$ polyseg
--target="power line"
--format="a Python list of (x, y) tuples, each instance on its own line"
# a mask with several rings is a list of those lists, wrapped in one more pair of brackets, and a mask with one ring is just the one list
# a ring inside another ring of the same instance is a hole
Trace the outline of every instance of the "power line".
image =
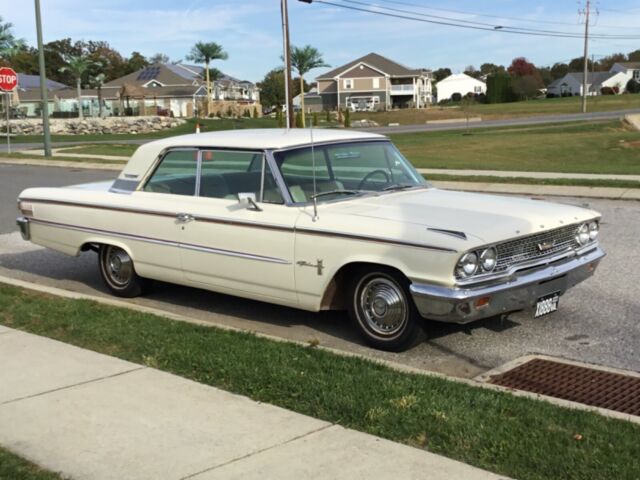
[[(583, 38), (582, 33), (545, 31), (538, 31), (531, 29), (520, 29), (513, 27), (487, 24), (488, 26), (466, 24), (461, 24), (458, 19), (436, 20), (415, 17), (423, 14), (417, 12), (395, 13), (369, 9), (351, 5), (339, 4), (331, 1), (323, 0), (313, 0), (317, 3), (333, 6), (345, 9), (390, 17), (416, 21), (425, 23), (477, 30), (516, 34), (534, 36), (568, 38)], [(607, 39), (628, 40), (640, 39), (640, 35), (616, 35), (594, 34), (592, 38)], [(368, 7), (376, 7), (376, 5), (367, 4), (363, 2), (357, 2)], [(349, 1), (355, 4), (355, 0), (342, 0)], [(378, 7), (381, 8), (389, 8), (385, 7)]]
[[(468, 11), (427, 6), (420, 4), (397, 0), (377, 0), (386, 3), (414, 7), (427, 10), (439, 11), (464, 15), (471, 15), (477, 17), (492, 18), (502, 20), (511, 20), (519, 22), (571, 26), (577, 26), (578, 23), (563, 22), (537, 19), (530, 19), (519, 17), (485, 14)], [(633, 27), (613, 25), (613, 26), (600, 25), (601, 28), (613, 28), (620, 29), (639, 30), (638, 27)], [(622, 12), (617, 10), (599, 9), (602, 10)]]

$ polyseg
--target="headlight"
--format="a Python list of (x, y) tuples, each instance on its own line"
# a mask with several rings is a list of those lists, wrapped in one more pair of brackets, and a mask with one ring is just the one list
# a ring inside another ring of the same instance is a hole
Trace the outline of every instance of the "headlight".
[(598, 222), (594, 221), (590, 223), (589, 224), (589, 238), (591, 241), (595, 241), (598, 235), (599, 231), (599, 226)]
[(497, 253), (495, 248), (491, 247), (484, 250), (480, 255), (480, 264), (482, 268), (485, 272), (489, 272), (493, 271), (496, 265), (497, 261)]
[(478, 258), (476, 254), (472, 252), (463, 255), (459, 261), (457, 265), (457, 272), (458, 276), (463, 277), (467, 277), (473, 275), (477, 271), (478, 265)]
[(590, 240), (590, 233), (589, 224), (584, 223), (580, 226), (577, 232), (576, 237), (577, 242), (581, 245), (586, 245)]

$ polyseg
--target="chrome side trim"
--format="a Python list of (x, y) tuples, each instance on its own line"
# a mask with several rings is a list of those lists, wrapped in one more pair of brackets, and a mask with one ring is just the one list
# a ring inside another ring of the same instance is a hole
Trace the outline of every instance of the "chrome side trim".
[(149, 243), (175, 247), (215, 254), (223, 255), (285, 265), (289, 265), (292, 263), (284, 259), (223, 249), (193, 244), (184, 243), (132, 234), (92, 228), (34, 219), (33, 218), (28, 220), (33, 223), (60, 228), (89, 233), (95, 233), (102, 234)]

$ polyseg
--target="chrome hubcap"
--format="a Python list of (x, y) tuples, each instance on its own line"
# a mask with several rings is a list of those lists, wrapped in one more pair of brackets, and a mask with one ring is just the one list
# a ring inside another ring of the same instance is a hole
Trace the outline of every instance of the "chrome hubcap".
[(133, 262), (127, 253), (121, 249), (114, 247), (109, 247), (106, 256), (106, 272), (111, 282), (120, 287), (126, 286), (131, 280), (133, 272)]
[(399, 286), (385, 278), (379, 277), (367, 281), (362, 287), (359, 299), (362, 314), (369, 329), (380, 335), (389, 336), (394, 335), (404, 327), (407, 315), (407, 307), (404, 296)]

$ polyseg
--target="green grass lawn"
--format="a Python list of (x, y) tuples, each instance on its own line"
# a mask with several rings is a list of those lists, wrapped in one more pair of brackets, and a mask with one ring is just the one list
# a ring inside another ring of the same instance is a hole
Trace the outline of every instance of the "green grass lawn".
[[(581, 113), (581, 97), (566, 97), (562, 98), (539, 99), (519, 102), (492, 104), (474, 104), (468, 108), (468, 115), (473, 116), (480, 116), (484, 120), (490, 120), (543, 115)], [(400, 123), (401, 125), (422, 124), (428, 121), (459, 118), (464, 119), (465, 113), (460, 106), (434, 106), (427, 109), (407, 109), (385, 112), (358, 112), (352, 114), (352, 120), (369, 119), (377, 122), (381, 125), (386, 125), (391, 122)], [(594, 112), (633, 109), (640, 108), (640, 94), (628, 94), (624, 95), (602, 96), (588, 98), (588, 112)]]
[(320, 349), (264, 339), (253, 335), (169, 320), (156, 316), (81, 300), (69, 300), (35, 293), (0, 284), (0, 324), (30, 332), (159, 369), (314, 417), (407, 444), (522, 480), (637, 479), (640, 468), (638, 445), (640, 426), (589, 412), (566, 409), (548, 403), (450, 381), (437, 377), (399, 372), (371, 361), (337, 355)]
[(427, 132), (389, 135), (403, 153), (416, 167), (425, 168), (530, 171), (580, 173), (640, 174), (640, 133), (624, 126), (619, 120), (593, 123), (578, 123), (537, 126), (481, 129), (473, 130), (468, 134), (462, 131)]
[(58, 149), (60, 154), (64, 155), (65, 153), (98, 155), (119, 156), (131, 156), (140, 145), (128, 144), (89, 144), (78, 147), (65, 147)]
[(14, 153), (10, 154), (4, 153), (0, 153), (0, 159), (18, 159), (44, 161), (63, 161), (79, 163), (95, 163), (118, 164), (125, 165), (126, 161), (122, 160), (113, 160), (94, 158), (73, 157), (69, 157), (62, 155), (56, 155), (51, 158), (47, 158), (41, 155), (37, 155), (20, 153)]
[(585, 179), (556, 178), (548, 179), (544, 179), (521, 177), (472, 176), (460, 175), (434, 174), (432, 175), (424, 175), (427, 180), (434, 181), (485, 183), (544, 185), (567, 186), (602, 187), (625, 188), (640, 188), (640, 182), (631, 180)]
[(0, 480), (63, 480), (63, 477), (57, 474), (41, 468), (1, 447), (0, 448)]

